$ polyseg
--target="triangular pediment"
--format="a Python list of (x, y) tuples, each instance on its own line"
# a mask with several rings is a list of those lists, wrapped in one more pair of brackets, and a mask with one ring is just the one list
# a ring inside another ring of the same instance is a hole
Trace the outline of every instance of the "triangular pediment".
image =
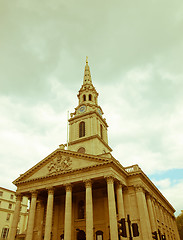
[(45, 177), (57, 174), (62, 174), (70, 172), (77, 170), (86, 168), (106, 163), (111, 160), (107, 158), (98, 157), (93, 155), (77, 153), (77, 152), (70, 151), (58, 149), (37, 164), (19, 177), (14, 182), (14, 184), (17, 184), (21, 182), (33, 180), (34, 179), (45, 178)]

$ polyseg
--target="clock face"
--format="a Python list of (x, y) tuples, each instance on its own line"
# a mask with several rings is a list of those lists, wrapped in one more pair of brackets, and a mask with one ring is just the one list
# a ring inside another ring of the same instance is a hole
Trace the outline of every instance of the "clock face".
[(102, 113), (100, 109), (98, 107), (98, 112), (101, 116), (102, 114)]
[(79, 108), (79, 112), (81, 113), (84, 113), (86, 111), (86, 107), (87, 106), (83, 105)]

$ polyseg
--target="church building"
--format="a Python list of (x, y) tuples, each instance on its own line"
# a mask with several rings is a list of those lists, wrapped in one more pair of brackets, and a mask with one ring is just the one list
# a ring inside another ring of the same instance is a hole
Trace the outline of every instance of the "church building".
[[(57, 149), (19, 177), (13, 182), (17, 187), (16, 196), (17, 196), (14, 216), (12, 225), (9, 235), (9, 240), (19, 239), (16, 233), (19, 219), (22, 196), (27, 196), (30, 200), (30, 206), (27, 227), (24, 237), (25, 240), (121, 240), (129, 239), (144, 240), (159, 239), (176, 240), (180, 240), (175, 220), (174, 214), (175, 210), (168, 201), (139, 167), (138, 165), (123, 167), (118, 160), (111, 155), (112, 150), (108, 143), (107, 122), (103, 115), (103, 111), (101, 107), (98, 103), (98, 94), (92, 82), (88, 60), (86, 60), (83, 83), (78, 94), (78, 103), (74, 112), (70, 114), (69, 125), (69, 137), (68, 144), (61, 144)], [(121, 226), (123, 234), (119, 235), (119, 230)]]

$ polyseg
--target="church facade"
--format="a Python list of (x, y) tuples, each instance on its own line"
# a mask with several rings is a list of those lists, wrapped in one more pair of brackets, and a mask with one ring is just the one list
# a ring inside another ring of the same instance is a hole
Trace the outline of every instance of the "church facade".
[[(17, 187), (16, 193), (17, 197), (13, 222), (9, 236), (9, 240), (19, 239), (16, 233), (18, 224), (22, 197), (26, 196), (30, 198), (30, 205), (27, 229), (24, 236), (26, 240), (104, 240), (132, 239), (141, 240), (151, 240), (155, 234), (157, 239), (180, 240), (178, 233), (174, 214), (175, 210), (167, 200), (144, 173), (137, 164), (124, 168), (111, 154), (112, 150), (108, 144), (107, 130), (108, 126), (106, 120), (103, 116), (102, 108), (98, 104), (98, 94), (92, 82), (88, 61), (86, 61), (83, 83), (78, 94), (78, 105), (70, 116), (69, 123), (69, 141), (67, 147), (62, 144), (53, 152), (18, 178), (13, 182)], [(126, 233), (126, 237), (123, 230), (123, 236), (119, 236), (118, 230), (119, 226), (118, 221), (125, 218)], [(132, 227), (134, 223), (138, 226), (138, 234), (134, 234)]]

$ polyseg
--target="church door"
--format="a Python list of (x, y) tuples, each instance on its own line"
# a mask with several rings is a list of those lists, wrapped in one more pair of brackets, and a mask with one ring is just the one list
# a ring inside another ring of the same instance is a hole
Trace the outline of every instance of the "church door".
[(77, 240), (86, 240), (86, 235), (84, 231), (83, 230), (79, 230), (77, 234)]

